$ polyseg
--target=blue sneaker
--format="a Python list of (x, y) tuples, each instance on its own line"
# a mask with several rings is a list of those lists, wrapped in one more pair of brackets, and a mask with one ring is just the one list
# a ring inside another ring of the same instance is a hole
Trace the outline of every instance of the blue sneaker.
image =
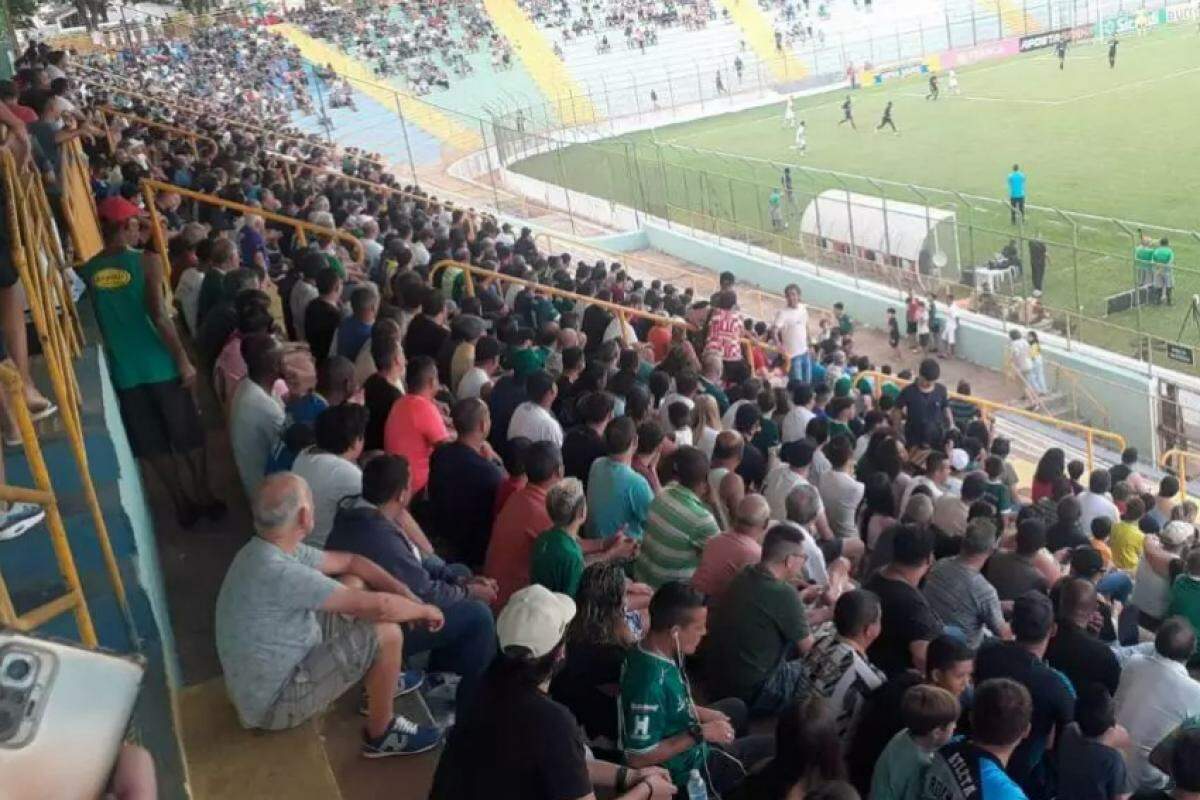
[(438, 746), (442, 740), (442, 732), (436, 728), (420, 726), (404, 717), (397, 714), (393, 719), (387, 729), (380, 737), (372, 738), (365, 735), (361, 750), (362, 756), (366, 758), (381, 758), (399, 755), (414, 755), (428, 751)]
[[(401, 697), (419, 689), (425, 683), (425, 673), (420, 670), (404, 670), (400, 675), (393, 695), (393, 699)], [(361, 697), (359, 709), (359, 714), (364, 716), (368, 715), (368, 697), (364, 689)]]

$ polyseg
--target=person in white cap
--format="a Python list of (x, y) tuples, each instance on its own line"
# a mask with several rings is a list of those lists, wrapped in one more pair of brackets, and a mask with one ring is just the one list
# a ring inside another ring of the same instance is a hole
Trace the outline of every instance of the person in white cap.
[(458, 719), (438, 764), (429, 800), (491, 800), (502, 796), (534, 800), (595, 800), (594, 786), (616, 789), (616, 800), (656, 800), (676, 794), (666, 770), (659, 768), (630, 769), (591, 758), (572, 712), (547, 696), (551, 679), (565, 661), (565, 632), (577, 609), (571, 598), (534, 583), (514, 593), (499, 615), (496, 626), (500, 651), (488, 670), (469, 709)]

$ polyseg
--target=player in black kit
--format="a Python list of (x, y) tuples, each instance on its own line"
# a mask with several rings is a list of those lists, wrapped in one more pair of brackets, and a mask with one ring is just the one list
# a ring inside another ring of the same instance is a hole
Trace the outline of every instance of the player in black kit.
[(892, 110), (893, 104), (890, 100), (885, 107), (881, 121), (875, 130), (876, 133), (885, 126), (890, 127), (893, 133), (898, 134), (898, 130), (896, 127), (892, 118)]
[(929, 80), (929, 91), (925, 97), (926, 100), (937, 100), (939, 97), (939, 88), (938, 79), (936, 74), (931, 74)]
[(1067, 48), (1067, 44), (1065, 38), (1059, 40), (1055, 47), (1056, 56), (1059, 60), (1060, 71), (1064, 69), (1065, 59)]
[(1118, 44), (1118, 41), (1115, 35), (1109, 43), (1108, 54), (1108, 62), (1110, 66), (1110, 69), (1115, 68), (1115, 62)]
[(847, 96), (841, 106), (843, 117), (838, 124), (839, 126), (848, 122), (853, 129), (857, 129), (852, 113), (852, 103), (851, 98)]

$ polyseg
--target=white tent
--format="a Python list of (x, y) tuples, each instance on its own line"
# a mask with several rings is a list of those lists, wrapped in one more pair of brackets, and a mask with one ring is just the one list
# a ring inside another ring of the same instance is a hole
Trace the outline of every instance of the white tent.
[(948, 269), (956, 275), (959, 265), (956, 218), (953, 211), (836, 189), (823, 192), (804, 209), (800, 225), (801, 234), (823, 247), (848, 252), (877, 261), (894, 263), (898, 260), (913, 265), (919, 264), (921, 251), (925, 249), (929, 257), (926, 262), (937, 266), (943, 273)]

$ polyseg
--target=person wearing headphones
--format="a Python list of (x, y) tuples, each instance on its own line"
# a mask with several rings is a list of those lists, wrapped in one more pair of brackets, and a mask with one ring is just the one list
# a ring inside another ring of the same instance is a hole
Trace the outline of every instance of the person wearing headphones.
[(650, 629), (638, 647), (633, 648), (626, 657), (620, 681), (620, 746), (630, 767), (639, 768), (661, 765), (667, 769), (677, 789), (684, 790), (693, 771), (699, 771), (710, 791), (720, 796), (734, 789), (755, 765), (773, 755), (774, 747), (772, 736), (738, 736), (748, 721), (747, 705), (734, 697), (702, 708), (693, 702), (687, 677), (682, 668), (684, 658), (695, 653), (706, 632), (707, 614), (702, 595), (683, 582), (666, 582), (656, 591), (649, 605)]

